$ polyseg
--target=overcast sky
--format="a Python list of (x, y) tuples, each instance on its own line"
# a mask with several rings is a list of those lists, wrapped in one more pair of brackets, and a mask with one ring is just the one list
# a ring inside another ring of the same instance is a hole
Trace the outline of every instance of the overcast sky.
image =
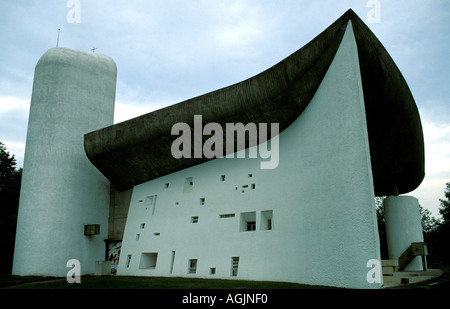
[[(309, 42), (351, 7), (364, 20), (384, 45), (406, 78), (419, 108), (424, 129), (426, 152), (426, 177), (420, 188), (410, 194), (419, 198), (421, 205), (438, 215), (439, 198), (444, 198), (445, 183), (450, 181), (450, 107), (448, 94), (450, 77), (450, 0), (307, 0), (153, 0), (80, 0), (79, 23), (67, 17), (74, 17), (70, 0), (0, 0), (0, 141), (6, 144), (8, 151), (15, 155), (19, 166), (23, 164), (27, 124), (35, 64), (48, 49), (56, 46), (58, 30), (61, 28), (59, 46), (86, 51), (96, 48), (95, 52), (107, 55), (113, 58), (118, 68), (115, 123), (242, 81), (257, 74), (277, 63)], [(378, 3), (380, 4), (380, 15), (372, 15)], [(368, 16), (380, 17), (373, 24)]]

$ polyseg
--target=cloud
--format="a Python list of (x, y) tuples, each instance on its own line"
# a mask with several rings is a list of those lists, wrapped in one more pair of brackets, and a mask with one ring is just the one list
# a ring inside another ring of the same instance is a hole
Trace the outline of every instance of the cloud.
[(138, 104), (134, 104), (117, 102), (115, 103), (114, 122), (115, 124), (134, 118), (145, 114), (153, 111), (153, 109), (152, 109), (147, 106), (143, 106)]
[(429, 179), (426, 175), (425, 179), (419, 188), (407, 195), (416, 197), (419, 201), (419, 204), (423, 207), (431, 211), (433, 216), (437, 218), (440, 217), (439, 209), (440, 207), (440, 203), (439, 199), (445, 199), (444, 190), (445, 192), (446, 185), (450, 180), (450, 178), (445, 178), (441, 179), (437, 178), (433, 179)]
[(422, 122), (423, 127), (425, 143), (426, 172), (429, 178), (437, 178), (448, 177), (450, 182), (450, 124), (438, 124), (431, 122)]
[(30, 101), (15, 97), (5, 96), (7, 97), (0, 97), (0, 141), (6, 145), (7, 149), (10, 153), (15, 155), (17, 163), (17, 166), (23, 166), (23, 160), (24, 156), (26, 135), (30, 102)]
[(439, 124), (427, 121), (422, 121), (425, 144), (425, 177), (423, 182), (417, 189), (409, 194), (419, 199), (419, 203), (424, 207), (431, 211), (435, 217), (439, 216), (439, 208), (440, 204), (439, 200), (444, 198), (445, 183), (450, 182), (450, 124)]
[(0, 118), (3, 114), (7, 113), (12, 112), (12, 111), (20, 113), (27, 112), (31, 103), (27, 100), (24, 100), (17, 97), (7, 96), (4, 97), (0, 97)]

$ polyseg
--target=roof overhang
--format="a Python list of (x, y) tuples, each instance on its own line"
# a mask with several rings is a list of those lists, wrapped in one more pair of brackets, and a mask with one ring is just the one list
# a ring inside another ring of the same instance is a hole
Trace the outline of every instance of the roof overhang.
[(381, 43), (364, 23), (353, 11), (349, 10), (316, 38), (299, 50), (267, 70), (251, 78), (236, 84), (138, 117), (85, 135), (85, 149), (89, 159), (120, 191), (148, 181), (207, 161), (209, 159), (175, 159), (171, 153), (171, 145), (177, 137), (171, 135), (172, 126), (177, 123), (187, 123), (192, 129), (194, 125), (194, 115), (201, 115), (204, 123), (215, 122), (225, 127), (225, 123), (279, 123), (280, 132), (287, 128), (302, 114), (314, 95), (332, 62), (343, 37), (348, 21), (352, 22), (358, 49), (365, 103), (375, 194), (379, 196), (408, 193), (418, 187), (424, 178), (424, 147), (422, 127), (418, 110), (410, 90), (400, 71)]

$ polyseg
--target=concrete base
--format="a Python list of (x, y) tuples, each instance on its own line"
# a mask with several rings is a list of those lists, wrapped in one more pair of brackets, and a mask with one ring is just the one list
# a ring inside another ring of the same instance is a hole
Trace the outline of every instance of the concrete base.
[(107, 276), (111, 275), (111, 261), (96, 261), (95, 268), (95, 276)]
[[(401, 271), (397, 272), (392, 275), (383, 275), (383, 284), (382, 289), (394, 289), (411, 288), (420, 284), (430, 281), (434, 280), (443, 275), (444, 273), (441, 269), (430, 269), (426, 271)], [(402, 281), (407, 282), (409, 283), (402, 283)]]
[(397, 260), (382, 260), (382, 272), (384, 276), (391, 276), (395, 274), (398, 270), (399, 264)]

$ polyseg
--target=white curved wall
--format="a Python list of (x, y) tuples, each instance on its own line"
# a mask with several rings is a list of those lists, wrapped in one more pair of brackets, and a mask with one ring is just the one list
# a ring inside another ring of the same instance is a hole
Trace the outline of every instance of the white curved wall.
[[(87, 159), (84, 149), (84, 134), (113, 124), (116, 77), (116, 66), (110, 57), (62, 48), (55, 48), (47, 51), (36, 64), (30, 111), (21, 191), (13, 269), (13, 275), (36, 275), (65, 276), (69, 270), (66, 266), (68, 259), (78, 259), (81, 263), (82, 274), (94, 273), (95, 261), (104, 259), (108, 225), (109, 197), (109, 183)], [(84, 224), (101, 224), (100, 235), (88, 237), (84, 236)]]
[[(161, 276), (172, 276), (283, 281), (355, 288), (379, 288), (382, 283), (367, 283), (367, 262), (372, 259), (380, 260), (379, 243), (375, 209), (370, 156), (357, 48), (350, 22), (337, 54), (314, 98), (302, 115), (279, 136), (280, 152), (279, 167), (273, 170), (261, 170), (259, 159), (218, 159), (147, 182), (134, 188), (124, 235), (118, 270), (118, 275)], [(253, 217), (256, 222), (256, 231), (242, 231), (242, 219)], [(232, 257), (239, 257), (237, 277), (231, 277)], [(189, 259), (197, 261), (196, 274), (189, 274)], [(267, 230), (267, 211), (272, 211), (272, 230)], [(186, 188), (185, 184), (190, 182), (194, 182), (192, 188)], [(193, 224), (192, 217), (198, 217), (198, 222)]]

